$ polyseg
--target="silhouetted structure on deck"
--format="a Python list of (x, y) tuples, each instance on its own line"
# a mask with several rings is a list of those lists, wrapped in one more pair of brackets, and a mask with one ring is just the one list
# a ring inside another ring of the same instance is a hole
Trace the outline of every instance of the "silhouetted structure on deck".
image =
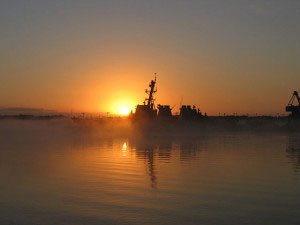
[[(296, 118), (300, 118), (300, 98), (297, 91), (294, 91), (292, 96), (287, 106), (286, 107), (286, 112), (291, 112), (290, 116)], [(294, 105), (294, 100), (297, 99), (298, 105)]]
[(195, 120), (203, 117), (202, 113), (201, 113), (199, 108), (198, 110), (195, 106), (191, 107), (191, 105), (182, 105), (182, 107), (180, 109), (180, 118), (184, 120)]
[(158, 115), (158, 119), (161, 120), (172, 119), (172, 114), (171, 110), (170, 105), (158, 105), (158, 111), (159, 109)]

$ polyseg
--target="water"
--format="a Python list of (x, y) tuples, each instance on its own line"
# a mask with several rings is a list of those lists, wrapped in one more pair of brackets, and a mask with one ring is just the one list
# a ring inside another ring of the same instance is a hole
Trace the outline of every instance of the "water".
[(141, 136), (132, 138), (95, 136), (94, 131), (86, 133), (74, 131), (68, 125), (64, 126), (39, 124), (32, 125), (10, 122), (0, 127), (0, 224), (47, 224), (131, 224), (263, 224), (300, 224), (300, 135), (290, 134), (213, 134), (197, 137), (152, 137), (147, 139)]

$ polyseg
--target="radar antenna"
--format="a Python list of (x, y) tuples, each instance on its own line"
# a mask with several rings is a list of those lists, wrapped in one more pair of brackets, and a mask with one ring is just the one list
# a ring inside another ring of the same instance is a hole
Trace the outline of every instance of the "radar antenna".
[(156, 92), (157, 92), (157, 88), (155, 87), (156, 83), (156, 78), (157, 80), (156, 72), (155, 74), (155, 79), (151, 81), (149, 85), (150, 89), (146, 89), (145, 91), (148, 95), (148, 98), (146, 98), (144, 103), (144, 105), (146, 101), (147, 102), (147, 106), (151, 109), (154, 109), (155, 107), (155, 103), (154, 105), (155, 99), (153, 97)]

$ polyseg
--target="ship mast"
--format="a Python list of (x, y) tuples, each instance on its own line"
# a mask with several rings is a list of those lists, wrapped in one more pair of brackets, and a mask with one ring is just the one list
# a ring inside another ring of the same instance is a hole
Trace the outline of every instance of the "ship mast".
[(153, 81), (152, 79), (149, 85), (150, 89), (151, 90), (146, 89), (145, 92), (147, 93), (149, 97), (144, 100), (147, 102), (147, 106), (151, 109), (153, 110), (155, 107), (154, 103), (155, 99), (153, 97), (154, 93), (158, 92), (157, 91), (156, 87), (155, 89), (156, 81), (156, 72), (155, 74), (155, 78)]

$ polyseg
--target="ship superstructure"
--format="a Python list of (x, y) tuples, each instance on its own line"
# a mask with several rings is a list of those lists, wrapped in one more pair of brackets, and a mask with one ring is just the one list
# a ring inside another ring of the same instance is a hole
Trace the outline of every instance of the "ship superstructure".
[(161, 120), (168, 120), (172, 119), (172, 114), (170, 105), (160, 105), (159, 103), (158, 108), (159, 112), (158, 113), (158, 119)]
[(203, 117), (203, 116), (199, 108), (197, 109), (195, 105), (191, 106), (192, 105), (182, 105), (180, 109), (180, 118), (183, 120), (195, 120)]
[(147, 97), (145, 100), (143, 105), (137, 105), (135, 114), (134, 115), (134, 119), (139, 120), (152, 119), (156, 119), (157, 117), (157, 110), (155, 106), (155, 102), (154, 95), (157, 91), (156, 84), (156, 73), (155, 75), (155, 79), (150, 81), (149, 88), (151, 89), (146, 89), (145, 91), (148, 96)]
[(173, 116), (172, 113), (172, 108), (168, 105), (164, 105), (158, 104), (156, 109), (154, 94), (157, 92), (156, 84), (157, 82), (157, 78), (155, 73), (155, 78), (151, 81), (149, 85), (149, 89), (146, 89), (145, 91), (147, 95), (142, 105), (137, 105), (136, 108), (135, 114), (132, 114), (133, 119), (137, 121), (148, 120), (160, 120), (170, 121), (171, 119), (190, 120), (195, 120), (201, 118), (203, 118), (203, 116), (199, 109), (194, 106), (192, 107), (189, 105), (182, 105), (180, 109), (180, 115), (178, 116)]

